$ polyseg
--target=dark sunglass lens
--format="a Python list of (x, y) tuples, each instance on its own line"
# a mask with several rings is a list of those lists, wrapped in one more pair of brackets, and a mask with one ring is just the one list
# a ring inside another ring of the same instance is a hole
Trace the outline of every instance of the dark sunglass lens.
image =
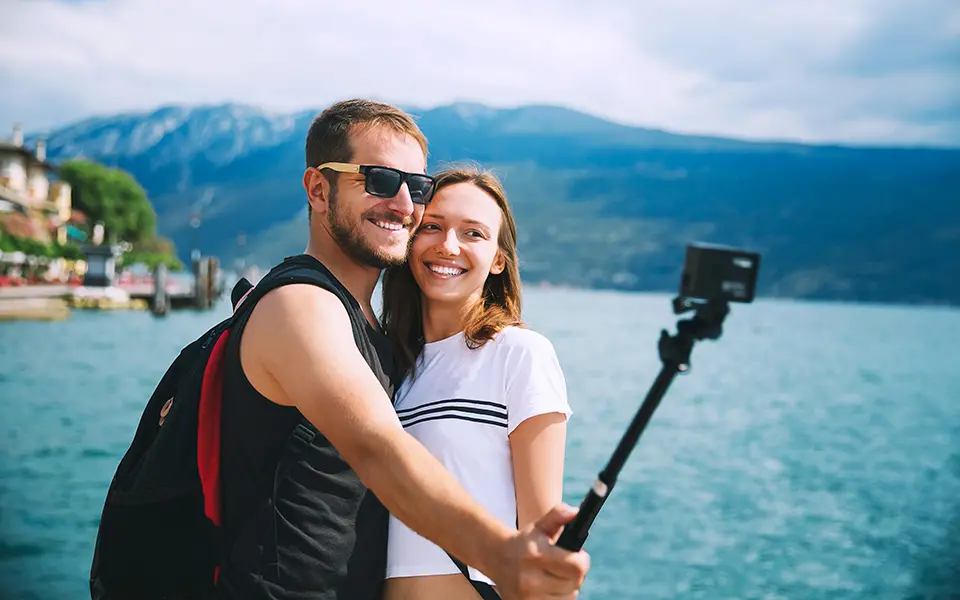
[(373, 195), (383, 197), (392, 197), (396, 195), (399, 190), (401, 183), (401, 176), (398, 172), (388, 169), (375, 167), (368, 170), (366, 174), (366, 191)]
[(411, 175), (408, 179), (408, 185), (410, 189), (412, 200), (417, 203), (425, 204), (429, 202), (432, 196), (434, 183), (432, 179), (419, 175)]

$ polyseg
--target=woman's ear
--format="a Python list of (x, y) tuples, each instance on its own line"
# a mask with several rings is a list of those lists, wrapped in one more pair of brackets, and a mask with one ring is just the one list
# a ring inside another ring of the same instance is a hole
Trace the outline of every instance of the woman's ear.
[(503, 254), (503, 252), (498, 249), (496, 257), (491, 266), (490, 274), (497, 275), (503, 272), (505, 268), (506, 264), (506, 260)]

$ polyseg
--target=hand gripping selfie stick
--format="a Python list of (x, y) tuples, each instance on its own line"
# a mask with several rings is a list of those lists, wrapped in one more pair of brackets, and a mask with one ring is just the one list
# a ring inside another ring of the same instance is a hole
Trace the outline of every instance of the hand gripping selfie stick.
[[(564, 529), (557, 542), (558, 546), (571, 551), (579, 551), (585, 542), (592, 524), (615, 485), (619, 474), (661, 400), (677, 374), (690, 370), (690, 355), (695, 342), (706, 339), (719, 339), (722, 334), (722, 324), (729, 311), (729, 302), (752, 302), (759, 265), (759, 254), (720, 247), (694, 244), (687, 247), (687, 253), (680, 293), (673, 301), (674, 315), (695, 310), (693, 318), (677, 321), (677, 334), (671, 336), (663, 329), (658, 346), (662, 367), (630, 425), (607, 464), (600, 473), (581, 503), (577, 516)], [(699, 302), (695, 298), (706, 299)]]

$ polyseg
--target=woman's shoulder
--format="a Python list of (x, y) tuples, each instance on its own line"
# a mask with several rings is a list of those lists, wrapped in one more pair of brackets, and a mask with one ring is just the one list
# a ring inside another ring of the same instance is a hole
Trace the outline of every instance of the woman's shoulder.
[(551, 341), (543, 334), (529, 328), (517, 326), (510, 326), (496, 334), (496, 345), (504, 351), (511, 352), (519, 351), (524, 352), (555, 354), (555, 350)]

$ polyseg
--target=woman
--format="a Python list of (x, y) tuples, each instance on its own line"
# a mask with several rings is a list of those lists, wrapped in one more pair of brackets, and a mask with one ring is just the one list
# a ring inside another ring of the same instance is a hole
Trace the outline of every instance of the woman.
[[(523, 327), (521, 316), (521, 290), (516, 245), (516, 227), (503, 188), (494, 174), (464, 167), (438, 173), (435, 192), (412, 242), (408, 264), (385, 272), (383, 283), (383, 326), (395, 344), (404, 376), (394, 402), (404, 429), (420, 440), (479, 502), (508, 525), (524, 528), (561, 502), (566, 422), (570, 414), (564, 377), (552, 345), (544, 336)], [(391, 516), (385, 600), (407, 600), (417, 598), (474, 599), (479, 596), (450, 555)], [(471, 567), (468, 575), (483, 587), (493, 581)]]

